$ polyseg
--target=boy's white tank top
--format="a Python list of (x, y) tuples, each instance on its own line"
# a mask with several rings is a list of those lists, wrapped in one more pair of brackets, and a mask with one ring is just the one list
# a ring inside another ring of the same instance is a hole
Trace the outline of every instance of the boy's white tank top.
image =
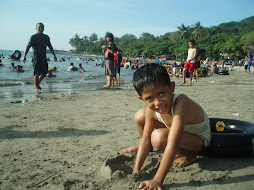
[[(200, 123), (192, 125), (185, 125), (184, 130), (185, 132), (189, 132), (190, 133), (199, 135), (206, 131), (207, 131), (206, 127), (203, 127), (208, 124), (209, 124), (209, 119), (206, 113), (203, 109), (204, 108), (202, 108), (204, 115), (204, 121)], [(175, 101), (178, 97), (178, 96), (182, 94), (183, 93), (174, 93), (172, 105), (171, 109), (172, 117), (174, 116), (173, 108), (174, 106)], [(170, 129), (169, 125), (168, 127), (167, 125), (163, 119), (160, 113), (156, 112), (155, 111), (158, 120), (166, 126), (166, 127)]]
[[(188, 60), (189, 60), (194, 57), (194, 49), (196, 48), (189, 48), (188, 53), (187, 61)], [(196, 62), (196, 58), (195, 58), (189, 62), (194, 63)]]

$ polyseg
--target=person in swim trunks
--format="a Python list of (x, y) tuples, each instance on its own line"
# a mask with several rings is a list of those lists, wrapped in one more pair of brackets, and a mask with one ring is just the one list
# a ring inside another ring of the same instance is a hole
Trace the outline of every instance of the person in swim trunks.
[(172, 165), (181, 166), (185, 166), (191, 163), (196, 159), (196, 155), (209, 145), (211, 138), (210, 122), (206, 113), (202, 107), (185, 95), (180, 93), (174, 93), (175, 83), (170, 81), (170, 78), (165, 67), (157, 64), (146, 64), (138, 69), (134, 74), (133, 79), (134, 86), (139, 95), (139, 98), (148, 106), (139, 110), (135, 115), (135, 120), (141, 140), (138, 146), (131, 146), (122, 151), (126, 153), (137, 151), (136, 159), (133, 170), (133, 174), (139, 172), (148, 154), (153, 148), (153, 146), (160, 150), (165, 151), (158, 169), (153, 179), (149, 181), (145, 181), (140, 184), (139, 188), (152, 189), (162, 189), (162, 185), (166, 175)]
[(50, 39), (48, 35), (43, 34), (44, 29), (44, 25), (42, 23), (38, 23), (36, 26), (37, 33), (31, 36), (30, 38), (24, 54), (23, 57), (23, 61), (25, 64), (26, 60), (26, 56), (29, 51), (31, 47), (33, 48), (32, 59), (34, 70), (34, 82), (36, 90), (35, 91), (36, 95), (41, 90), (40, 83), (44, 78), (46, 75), (48, 71), (48, 65), (46, 55), (46, 48), (49, 47), (49, 49), (54, 56), (54, 60), (57, 61), (57, 57), (56, 56), (53, 48), (51, 44)]
[(193, 46), (195, 46), (195, 42), (193, 39), (189, 41), (189, 47), (187, 60), (184, 65), (183, 74), (183, 82), (180, 84), (184, 84), (186, 81), (185, 82), (186, 74), (187, 70), (189, 70), (190, 74), (190, 84), (189, 82), (190, 86), (192, 84), (192, 80), (194, 72), (194, 71), (196, 60), (197, 49)]

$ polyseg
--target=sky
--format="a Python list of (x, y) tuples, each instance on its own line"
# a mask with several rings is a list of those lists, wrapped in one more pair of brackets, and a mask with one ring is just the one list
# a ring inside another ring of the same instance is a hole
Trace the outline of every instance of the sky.
[(218, 24), (234, 21), (239, 21), (254, 15), (254, 0), (152, 0), (59, 0), (0, 0), (1, 4), (0, 19), (1, 28), (0, 29), (0, 49), (5, 50), (16, 50), (24, 51), (30, 36), (36, 33), (36, 23), (41, 22), (45, 25), (44, 33), (49, 35), (53, 48), (60, 50), (70, 50), (74, 48), (69, 44), (69, 40), (77, 33), (80, 37), (89, 36), (94, 32), (100, 37), (104, 37), (105, 33), (109, 31), (113, 33), (115, 37), (120, 37), (126, 34), (134, 34), (138, 39), (143, 32), (147, 32), (156, 36), (164, 35), (164, 33), (178, 31), (177, 27), (183, 25), (190, 26), (200, 21), (202, 26), (207, 27), (220, 25)]

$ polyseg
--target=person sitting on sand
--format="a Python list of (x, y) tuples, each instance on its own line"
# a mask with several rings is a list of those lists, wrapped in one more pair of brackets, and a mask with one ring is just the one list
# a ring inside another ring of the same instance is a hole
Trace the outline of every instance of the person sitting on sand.
[(122, 151), (126, 153), (137, 151), (136, 159), (133, 170), (133, 174), (139, 172), (148, 154), (153, 148), (153, 146), (160, 150), (165, 151), (157, 172), (152, 180), (142, 182), (139, 187), (140, 189), (145, 187), (145, 189), (161, 189), (164, 179), (172, 165), (181, 166), (185, 166), (193, 162), (196, 158), (197, 153), (201, 151), (210, 144), (211, 134), (209, 119), (203, 108), (185, 95), (180, 93), (174, 93), (175, 83), (170, 81), (170, 78), (165, 67), (157, 64), (148, 64), (141, 67), (134, 73), (133, 82), (135, 88), (139, 95), (139, 98), (148, 106), (139, 110), (135, 115), (135, 120), (141, 140), (138, 146), (131, 146)]
[(215, 75), (218, 74), (219, 68), (218, 69), (217, 64), (214, 64), (212, 70), (211, 69), (211, 74)]

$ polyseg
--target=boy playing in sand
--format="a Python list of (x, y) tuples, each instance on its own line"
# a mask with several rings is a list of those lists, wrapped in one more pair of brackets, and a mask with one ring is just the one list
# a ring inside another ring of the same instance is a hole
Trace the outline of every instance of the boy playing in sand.
[(190, 82), (189, 84), (191, 85), (194, 73), (194, 69), (196, 60), (197, 49), (193, 46), (195, 46), (195, 42), (193, 39), (189, 41), (189, 47), (187, 60), (184, 65), (183, 74), (183, 82), (180, 84), (183, 84), (187, 81), (185, 81), (187, 69), (188, 70), (190, 71)]
[(139, 172), (149, 152), (153, 149), (152, 146), (164, 151), (164, 154), (157, 172), (153, 179), (149, 181), (145, 181), (140, 184), (139, 188), (152, 189), (160, 189), (165, 177), (171, 166), (171, 165), (184, 166), (188, 165), (196, 159), (196, 154), (209, 145), (211, 137), (209, 120), (203, 108), (184, 94), (174, 93), (175, 83), (170, 81), (170, 78), (165, 68), (157, 64), (148, 64), (143, 66), (134, 73), (133, 82), (135, 88), (139, 95), (139, 98), (146, 103), (147, 107), (140, 110), (135, 114), (135, 120), (141, 140), (139, 145), (130, 147), (123, 150), (124, 153), (137, 151), (135, 164), (133, 169), (133, 173)]
[(46, 55), (46, 49), (48, 45), (49, 49), (54, 56), (54, 60), (57, 61), (57, 57), (56, 56), (53, 48), (51, 44), (49, 36), (43, 34), (44, 29), (44, 25), (42, 23), (38, 23), (36, 26), (37, 34), (35, 34), (31, 36), (23, 56), (23, 61), (25, 64), (26, 60), (26, 56), (32, 46), (33, 49), (32, 60), (34, 68), (34, 79), (35, 89), (36, 87), (35, 93), (39, 93), (39, 90), (41, 90), (40, 83), (44, 78), (46, 75), (48, 71), (48, 65)]

